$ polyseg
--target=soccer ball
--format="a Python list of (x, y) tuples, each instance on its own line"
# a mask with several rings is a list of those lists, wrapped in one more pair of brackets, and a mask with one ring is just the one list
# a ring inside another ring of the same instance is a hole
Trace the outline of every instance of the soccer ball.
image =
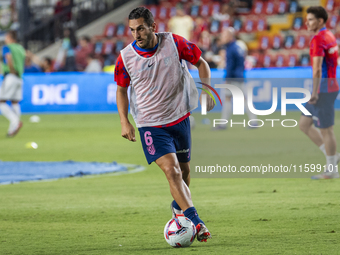
[(193, 242), (195, 238), (196, 230), (195, 226), (191, 220), (187, 218), (183, 215), (176, 215), (176, 218), (173, 218), (166, 223), (164, 230), (164, 236), (167, 243), (173, 247), (186, 247), (190, 246)]

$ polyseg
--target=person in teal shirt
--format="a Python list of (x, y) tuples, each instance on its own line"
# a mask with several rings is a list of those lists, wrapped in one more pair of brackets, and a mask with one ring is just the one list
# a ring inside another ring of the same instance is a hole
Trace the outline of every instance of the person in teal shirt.
[[(0, 88), (0, 110), (3, 116), (8, 119), (10, 123), (7, 134), (8, 137), (12, 137), (16, 135), (22, 127), (22, 123), (20, 119), (21, 115), (21, 108), (19, 103), (22, 99), (22, 85), (23, 83), (22, 76), (24, 72), (25, 58), (25, 49), (21, 45), (17, 43), (17, 33), (14, 31), (8, 31), (5, 37), (5, 44), (2, 49), (1, 65), (1, 69), (3, 74), (3, 80), (2, 84)], [(7, 103), (8, 101), (12, 103), (10, 107)]]

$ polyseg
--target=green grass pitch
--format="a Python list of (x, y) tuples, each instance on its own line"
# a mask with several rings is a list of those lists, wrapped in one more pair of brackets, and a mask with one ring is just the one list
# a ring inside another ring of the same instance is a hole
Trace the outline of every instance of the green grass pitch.
[[(340, 254), (340, 227), (339, 223), (340, 197), (340, 180), (313, 181), (307, 178), (193, 178), (190, 187), (195, 206), (214, 237), (206, 243), (194, 242), (189, 248), (174, 249), (165, 242), (163, 235), (164, 224), (171, 218), (169, 206), (172, 199), (165, 176), (155, 164), (148, 166), (143, 155), (139, 137), (137, 143), (132, 143), (120, 137), (120, 122), (117, 114), (78, 115), (41, 115), (41, 122), (36, 124), (28, 122), (29, 115), (23, 115), (24, 127), (17, 137), (11, 139), (5, 138), (8, 123), (2, 116), (0, 122), (0, 161), (59, 161), (63, 160), (117, 162), (145, 165), (147, 170), (138, 173), (115, 176), (110, 174), (79, 178), (70, 178), (51, 181), (29, 182), (0, 186), (0, 254), (57, 254), (253, 254)], [(280, 127), (249, 130), (240, 127), (218, 132), (210, 132), (210, 127), (201, 123), (202, 116), (195, 114), (197, 124), (192, 136), (198, 142), (207, 135), (213, 139), (224, 139), (225, 143), (221, 149), (230, 163), (237, 165), (243, 164), (248, 165), (264, 163), (279, 164), (324, 162), (323, 154), (296, 128), (286, 129)], [(34, 141), (40, 146), (37, 150), (25, 149), (25, 143)], [(292, 112), (288, 118), (299, 119), (299, 113)], [(340, 117), (337, 111), (336, 127), (340, 126)], [(336, 136), (340, 139), (340, 129), (335, 127)], [(209, 118), (218, 118), (219, 114), (212, 113)], [(205, 151), (215, 144), (206, 144)]]

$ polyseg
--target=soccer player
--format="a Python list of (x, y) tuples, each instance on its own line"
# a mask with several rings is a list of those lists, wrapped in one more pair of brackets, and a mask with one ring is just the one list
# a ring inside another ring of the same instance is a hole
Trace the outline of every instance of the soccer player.
[[(2, 85), (0, 89), (0, 108), (2, 115), (8, 119), (10, 123), (8, 130), (7, 137), (13, 137), (18, 133), (22, 126), (22, 122), (20, 121), (21, 113), (21, 109), (19, 103), (22, 99), (22, 75), (24, 71), (25, 55), (25, 50), (21, 45), (17, 43), (17, 35), (15, 31), (8, 31), (5, 37), (5, 45), (2, 50), (2, 70), (4, 77)], [(11, 101), (11, 107), (6, 102)]]
[[(231, 27), (227, 27), (222, 33), (221, 41), (225, 44), (226, 52), (226, 82), (238, 86), (241, 90), (245, 92), (244, 83), (244, 72), (245, 68), (244, 63), (246, 54), (244, 49), (240, 45), (240, 43), (236, 40), (235, 35), (235, 29)], [(221, 89), (221, 97), (223, 101), (222, 106), (221, 118), (225, 120), (229, 121), (230, 116), (232, 111), (232, 104), (231, 100), (232, 98), (232, 94), (229, 89)], [(245, 109), (249, 119), (257, 119), (256, 115), (252, 113), (249, 109), (247, 104), (245, 104)], [(218, 125), (212, 130), (222, 130), (227, 128), (227, 124), (223, 125)]]
[[(203, 221), (199, 217), (191, 199), (190, 191), (188, 187), (190, 183), (190, 160), (191, 140), (189, 115), (191, 111), (197, 107), (198, 99), (198, 92), (186, 65), (185, 60), (195, 65), (198, 69), (201, 81), (208, 85), (210, 81), (210, 70), (208, 64), (201, 56), (201, 52), (196, 45), (177, 35), (170, 33), (155, 33), (156, 27), (152, 13), (144, 7), (138, 7), (129, 13), (129, 27), (135, 41), (122, 50), (116, 62), (115, 77), (118, 86), (117, 93), (117, 105), (122, 127), (122, 136), (130, 141), (136, 141), (134, 128), (128, 118), (128, 108), (129, 104), (127, 93), (128, 87), (130, 87), (130, 106), (132, 115), (139, 131), (144, 153), (149, 164), (155, 162), (164, 172), (169, 183), (171, 193), (174, 199), (171, 205), (173, 214), (182, 212), (195, 224), (197, 231), (197, 240), (206, 242), (211, 236)], [(206, 96), (208, 112), (214, 107), (213, 99)]]
[[(339, 178), (339, 174), (337, 170), (337, 166), (340, 156), (336, 151), (336, 139), (333, 131), (334, 119), (334, 103), (339, 91), (339, 86), (336, 80), (336, 73), (338, 53), (338, 48), (336, 39), (332, 33), (325, 26), (328, 16), (326, 10), (320, 6), (315, 6), (307, 8), (307, 18), (306, 23), (308, 30), (315, 34), (310, 43), (310, 54), (313, 71), (313, 90), (311, 98), (305, 107), (313, 116), (309, 116), (301, 115), (299, 123), (299, 127), (320, 149), (326, 157), (326, 172), (312, 177), (314, 179), (324, 179)], [(318, 131), (315, 127), (319, 128)], [(313, 120), (315, 126), (313, 126)]]

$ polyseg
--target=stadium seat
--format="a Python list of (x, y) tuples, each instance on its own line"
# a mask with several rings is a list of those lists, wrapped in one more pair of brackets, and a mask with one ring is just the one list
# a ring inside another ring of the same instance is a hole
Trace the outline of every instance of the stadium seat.
[(221, 31), (222, 31), (230, 26), (230, 20), (224, 20), (226, 21), (221, 21), (220, 24)]
[(268, 67), (272, 67), (273, 65), (273, 56), (270, 54), (265, 54), (263, 57), (263, 67), (268, 68)]
[(198, 5), (193, 5), (191, 8), (190, 12), (190, 16), (194, 18), (198, 16), (199, 14), (199, 9), (200, 9)]
[(290, 49), (294, 48), (294, 36), (292, 35), (287, 35), (284, 40), (284, 48), (286, 49)]
[(158, 17), (158, 10), (157, 6), (156, 6), (152, 5), (154, 6), (149, 6), (148, 8), (152, 14), (154, 18), (155, 17)]
[(295, 19), (294, 17), (293, 26), (293, 30), (297, 31), (303, 29), (304, 25), (303, 18), (301, 17), (296, 17)]
[(119, 38), (121, 38), (125, 36), (126, 35), (125, 32), (125, 28), (128, 27), (124, 24), (122, 23), (117, 25), (117, 29), (116, 36)]
[(211, 15), (210, 9), (210, 5), (206, 4), (205, 4), (201, 5), (200, 13), (199, 11), (200, 16), (205, 17), (209, 17), (207, 16)]
[(302, 54), (300, 58), (300, 65), (303, 66), (309, 66), (310, 64), (310, 58), (309, 54)]
[(220, 22), (216, 20), (212, 20), (211, 24), (210, 25), (210, 33), (212, 34), (216, 34), (220, 32)]
[(275, 49), (280, 49), (282, 45), (282, 42), (283, 40), (281, 35), (275, 35), (274, 37), (273, 35), (272, 44), (272, 48)]
[(242, 28), (242, 20), (240, 19), (235, 19), (233, 25), (234, 28), (236, 32), (240, 32)]
[(156, 22), (157, 26), (157, 32), (164, 32), (168, 31), (168, 21), (163, 21), (159, 20), (161, 21)]
[(125, 46), (125, 45), (124, 41), (120, 41), (122, 40), (118, 41), (117, 41), (115, 45), (115, 52), (117, 55), (121, 53), (120, 52)]
[(277, 8), (275, 8), (275, 2), (273, 1), (269, 1), (267, 2), (266, 2), (264, 6), (265, 14), (268, 15), (272, 15), (277, 13)]
[(329, 16), (327, 22), (327, 27), (331, 29), (333, 29), (337, 26), (339, 18), (338, 14), (334, 13), (330, 15)]
[(113, 47), (114, 45), (112, 41), (110, 40), (109, 40), (105, 42), (103, 46), (102, 54), (106, 55), (110, 55), (113, 51)]
[(334, 4), (335, 6), (334, 0), (327, 0), (326, 6), (325, 9), (329, 12), (330, 12), (334, 10)]
[(170, 8), (169, 16), (170, 18), (174, 16), (176, 16), (176, 7), (174, 6)]
[(257, 22), (256, 26), (256, 30), (259, 32), (263, 31), (267, 29), (267, 23), (265, 18), (260, 18)]
[(308, 42), (308, 37), (304, 35), (298, 35), (296, 38), (295, 44), (295, 48), (299, 49), (303, 49), (308, 47), (309, 41)]
[(293, 1), (290, 2), (289, 8), (289, 12), (291, 13), (295, 13), (299, 11), (299, 7), (298, 2), (293, 0)]
[(215, 13), (219, 13), (220, 11), (221, 6), (220, 5), (219, 3), (214, 2), (212, 5), (210, 15), (213, 15)]
[(298, 63), (297, 59), (298, 61), (298, 56), (295, 54), (289, 54), (288, 57), (288, 65), (289, 67), (293, 67), (297, 66), (297, 61)]
[(288, 61), (286, 55), (282, 54), (278, 54), (275, 56), (275, 60), (274, 63), (275, 67), (281, 67), (286, 66), (288, 65)]
[(340, 33), (336, 33), (335, 35), (336, 39), (338, 45), (340, 45)]
[(261, 50), (265, 50), (269, 49), (270, 45), (271, 42), (269, 37), (267, 36), (262, 36), (259, 41), (260, 41), (260, 48)]
[(277, 8), (276, 13), (281, 14), (285, 14), (287, 11), (287, 6), (288, 6), (286, 1), (285, 0), (282, 0), (277, 4)]
[(256, 1), (253, 3), (252, 14), (256, 15), (259, 15), (264, 14), (264, 2), (262, 1)]
[(114, 23), (107, 23), (104, 30), (104, 36), (110, 38), (115, 36), (116, 35), (117, 25)]
[(256, 27), (256, 21), (253, 19), (247, 19), (244, 23), (244, 25), (241, 30), (242, 31), (248, 33), (254, 32), (254, 31)]
[(263, 67), (263, 59), (262, 54), (261, 54), (258, 52), (254, 52), (249, 55), (254, 59), (254, 67)]
[(103, 42), (99, 41), (95, 43), (94, 52), (97, 56), (98, 55), (102, 54), (103, 50)]
[(160, 6), (158, 12), (157, 11), (158, 16), (156, 18), (163, 20), (168, 19), (170, 18), (169, 13), (170, 12), (168, 7), (164, 6)]

